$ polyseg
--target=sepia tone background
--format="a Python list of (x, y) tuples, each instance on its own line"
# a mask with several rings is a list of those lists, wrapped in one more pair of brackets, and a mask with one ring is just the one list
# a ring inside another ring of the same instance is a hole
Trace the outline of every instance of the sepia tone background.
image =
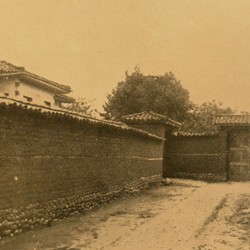
[(199, 103), (215, 99), (222, 102), (226, 105), (240, 110), (249, 111), (250, 100), (248, 96), (250, 77), (250, 64), (249, 60), (250, 48), (250, 18), (249, 14), (250, 2), (245, 0), (183, 0), (179, 1), (163, 0), (107, 0), (103, 1), (97, 0), (31, 0), (13, 1), (0, 0), (0, 54), (1, 60), (5, 60), (17, 65), (24, 66), (27, 70), (64, 84), (70, 85), (74, 91), (72, 95), (96, 100), (96, 107), (100, 110), (107, 94), (125, 77), (125, 71), (133, 71), (135, 65), (139, 65), (141, 70), (145, 74), (163, 74), (171, 70), (181, 82), (183, 86), (189, 90), (192, 101)]
[[(163, 128), (168, 145), (163, 143), (162, 138), (115, 123), (63, 115), (59, 112), (53, 113), (29, 109), (13, 102), (5, 97), (7, 105), (3, 102), (0, 106), (1, 157), (0, 191), (0, 248), (7, 250), (38, 249), (102, 249), (161, 249), (166, 246), (170, 249), (201, 249), (205, 247), (223, 249), (249, 249), (249, 216), (250, 212), (249, 183), (208, 183), (190, 180), (173, 180), (177, 177), (223, 181), (230, 180), (230, 168), (238, 180), (249, 179), (249, 121), (245, 120), (246, 129), (240, 132), (242, 123), (227, 123), (228, 129), (217, 135), (191, 133), (186, 137), (175, 136), (170, 128)], [(162, 75), (166, 72), (172, 71), (190, 93), (192, 102), (200, 103), (215, 99), (234, 109), (249, 111), (250, 49), (250, 1), (243, 0), (32, 0), (0, 0), (0, 59), (24, 67), (29, 71), (73, 88), (72, 97), (78, 96), (96, 100), (95, 107), (101, 111), (107, 95), (125, 78), (125, 71), (132, 72), (136, 65), (144, 75)], [(171, 178), (162, 180), (162, 162), (164, 166), (164, 177)], [(230, 134), (232, 126), (236, 132)], [(40, 227), (45, 230), (31, 230)], [(55, 223), (62, 218), (61, 223)], [(101, 205), (106, 205), (96, 210)]]

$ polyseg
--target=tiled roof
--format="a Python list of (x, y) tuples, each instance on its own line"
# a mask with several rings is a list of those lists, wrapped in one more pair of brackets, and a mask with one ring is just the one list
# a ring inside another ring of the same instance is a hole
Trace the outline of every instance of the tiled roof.
[(147, 124), (165, 124), (170, 125), (176, 127), (180, 127), (181, 125), (182, 124), (169, 118), (163, 115), (155, 113), (151, 111), (144, 111), (146, 112), (137, 113), (125, 116), (124, 115), (121, 119), (123, 123), (124, 122), (130, 124), (134, 123)]
[(250, 115), (217, 115), (214, 120), (214, 124), (218, 125), (231, 126), (237, 126), (235, 125), (242, 126), (250, 126)]
[(250, 115), (216, 115), (214, 118), (213, 123), (212, 123), (210, 128), (203, 129), (205, 130), (203, 131), (195, 131), (195, 129), (189, 130), (181, 129), (177, 131), (173, 132), (173, 135), (178, 136), (210, 136), (217, 135), (221, 126), (250, 126)]
[(213, 136), (218, 135), (219, 131), (219, 128), (217, 127), (211, 127), (211, 128), (206, 130), (202, 132), (197, 132), (185, 130), (176, 131), (172, 133), (175, 136), (182, 136), (191, 137), (208, 136)]
[(10, 108), (15, 107), (22, 109), (26, 109), (27, 111), (34, 112), (39, 112), (46, 115), (54, 116), (58, 116), (62, 117), (66, 119), (73, 119), (78, 120), (84, 123), (91, 124), (94, 126), (97, 126), (104, 127), (116, 130), (122, 130), (128, 133), (137, 135), (143, 137), (151, 138), (160, 141), (164, 140), (164, 138), (162, 138), (153, 134), (146, 132), (146, 131), (130, 127), (125, 124), (106, 120), (102, 120), (95, 118), (82, 115), (78, 113), (76, 113), (64, 110), (53, 109), (49, 107), (46, 107), (28, 103), (23, 102), (12, 99), (5, 96), (0, 96), (0, 107), (5, 106)]
[(70, 86), (63, 85), (47, 79), (43, 77), (37, 75), (26, 71), (24, 67), (19, 67), (5, 61), (0, 61), (0, 76), (2, 75), (6, 76), (7, 75), (19, 75), (25, 78), (29, 78), (45, 82), (47, 84), (58, 88), (64, 90), (62, 91), (71, 92), (71, 90)]

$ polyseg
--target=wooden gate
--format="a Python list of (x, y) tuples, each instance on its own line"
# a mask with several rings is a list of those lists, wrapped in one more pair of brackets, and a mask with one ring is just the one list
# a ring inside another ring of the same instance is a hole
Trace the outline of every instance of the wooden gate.
[(229, 151), (228, 180), (231, 181), (250, 181), (250, 130), (238, 130), (240, 131), (234, 130), (236, 131), (232, 131), (229, 135)]

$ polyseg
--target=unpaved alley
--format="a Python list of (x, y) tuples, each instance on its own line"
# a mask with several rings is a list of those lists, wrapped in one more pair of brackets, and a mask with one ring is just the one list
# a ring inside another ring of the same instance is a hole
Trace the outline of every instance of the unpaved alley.
[(29, 232), (4, 240), (0, 246), (4, 250), (53, 250), (112, 249), (170, 249), (174, 250), (189, 249), (249, 249), (250, 245), (250, 183), (207, 183), (196, 181), (175, 180), (165, 186), (158, 187), (137, 195), (119, 200), (83, 215), (76, 215), (72, 217), (58, 222), (50, 227)]

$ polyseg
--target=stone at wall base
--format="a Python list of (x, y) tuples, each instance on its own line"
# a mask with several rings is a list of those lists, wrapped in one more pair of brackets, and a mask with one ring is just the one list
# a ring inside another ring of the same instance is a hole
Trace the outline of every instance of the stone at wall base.
[(82, 214), (83, 213), (99, 206), (129, 195), (133, 195), (144, 190), (157, 186), (161, 183), (161, 177), (157, 175), (158, 176), (144, 177), (130, 183), (124, 183), (121, 185), (112, 187), (106, 192), (93, 193), (86, 196), (76, 195), (64, 198), (60, 198), (44, 203), (34, 203), (24, 207), (12, 208), (0, 210), (0, 239), (4, 237), (11, 237), (20, 233), (31, 230), (38, 227), (51, 226), (56, 221), (78, 213)]

